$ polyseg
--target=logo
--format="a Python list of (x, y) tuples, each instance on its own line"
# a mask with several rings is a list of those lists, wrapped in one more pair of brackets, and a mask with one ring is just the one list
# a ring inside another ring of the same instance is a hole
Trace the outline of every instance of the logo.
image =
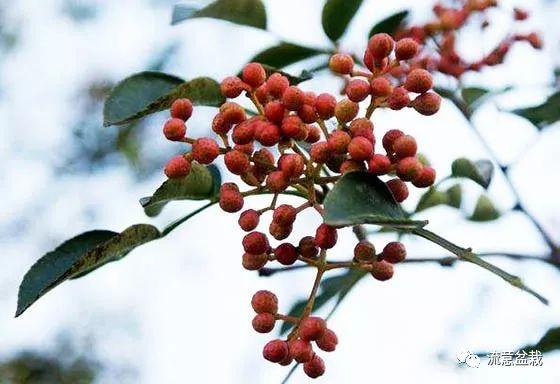
[(471, 368), (478, 368), (480, 365), (480, 360), (479, 356), (478, 356), (467, 350), (467, 351), (458, 352), (456, 357), (460, 364), (464, 364)]

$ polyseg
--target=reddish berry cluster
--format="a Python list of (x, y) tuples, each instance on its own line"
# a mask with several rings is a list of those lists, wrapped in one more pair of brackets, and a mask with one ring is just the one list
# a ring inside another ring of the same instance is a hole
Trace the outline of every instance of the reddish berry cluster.
[[(327, 251), (335, 246), (338, 238), (337, 229), (324, 223), (317, 227), (314, 234), (301, 237), (295, 242), (285, 241), (291, 235), (298, 213), (310, 208), (323, 215), (322, 200), (332, 185), (345, 173), (363, 170), (378, 176), (393, 175), (386, 185), (399, 203), (408, 197), (407, 181), (420, 188), (431, 186), (435, 179), (435, 169), (423, 165), (417, 158), (417, 143), (413, 137), (395, 129), (387, 131), (382, 137), (383, 153), (377, 153), (372, 113), (376, 108), (390, 108), (394, 110), (410, 107), (425, 115), (431, 115), (439, 109), (440, 97), (432, 91), (432, 75), (423, 69), (408, 70), (402, 84), (389, 74), (390, 70), (415, 57), (420, 48), (413, 39), (404, 39), (395, 43), (387, 34), (377, 34), (370, 39), (365, 56), (367, 70), (356, 69), (351, 56), (337, 53), (330, 58), (330, 67), (336, 74), (347, 78), (346, 97), (339, 101), (329, 93), (317, 95), (290, 84), (287, 77), (279, 73), (268, 75), (261, 64), (251, 62), (244, 67), (241, 77), (228, 77), (221, 82), (221, 92), (229, 100), (245, 94), (255, 106), (257, 112), (251, 117), (241, 105), (231, 100), (224, 103), (212, 121), (212, 129), (221, 142), (209, 137), (194, 139), (187, 136), (185, 122), (192, 113), (192, 105), (188, 99), (175, 100), (171, 109), (172, 118), (164, 125), (164, 134), (170, 140), (192, 144), (191, 151), (171, 159), (164, 172), (172, 179), (188, 176), (192, 161), (208, 165), (222, 155), (226, 168), (252, 189), (242, 191), (236, 182), (226, 182), (219, 189), (219, 205), (226, 212), (241, 212), (237, 223), (244, 232), (242, 264), (246, 270), (259, 270), (274, 261), (286, 267), (298, 262), (317, 268), (319, 278), (328, 270), (348, 267), (359, 268), (370, 273), (377, 280), (385, 281), (393, 276), (393, 265), (405, 259), (406, 252), (401, 243), (389, 243), (378, 256), (372, 244), (363, 241), (356, 246), (354, 258), (345, 264), (327, 261)], [(285, 340), (272, 340), (265, 345), (263, 355), (267, 360), (286, 365), (294, 360), (303, 364), (304, 373), (313, 378), (323, 375), (325, 363), (314, 351), (314, 346), (326, 352), (334, 351), (338, 342), (335, 332), (327, 328), (324, 320), (312, 315), (316, 284), (307, 305), (300, 317), (279, 314), (277, 297), (269, 291), (259, 291), (253, 296), (252, 305), (257, 314), (251, 323), (258, 333), (270, 333), (278, 320), (291, 323), (295, 327)], [(273, 194), (271, 204), (261, 209), (243, 209), (246, 197), (256, 194)], [(296, 206), (279, 202), (280, 195), (288, 189), (306, 200), (303, 204)], [(269, 212), (271, 216), (267, 233), (280, 244), (271, 244), (268, 235), (258, 230), (262, 216)], [(360, 102), (370, 99), (364, 115), (359, 117)]]
[[(538, 34), (534, 32), (526, 34), (518, 33), (513, 33), (506, 37), (490, 52), (478, 60), (470, 62), (461, 57), (456, 47), (456, 36), (458, 31), (471, 21), (475, 22), (482, 19), (475, 14), (484, 14), (489, 9), (498, 5), (496, 0), (461, 0), (453, 7), (447, 6), (437, 3), (433, 8), (435, 19), (423, 25), (410, 27), (402, 30), (395, 35), (399, 38), (410, 38), (427, 46), (430, 41), (435, 42), (437, 49), (427, 49), (410, 64), (414, 68), (424, 68), (431, 72), (437, 71), (458, 78), (468, 71), (478, 71), (487, 66), (494, 66), (502, 63), (514, 42), (527, 41), (533, 48), (538, 49), (542, 48), (542, 42)], [(529, 16), (528, 12), (519, 8), (514, 8), (512, 14), (513, 20), (518, 21), (526, 20)], [(489, 25), (488, 19), (484, 18), (479, 26), (483, 29)], [(399, 76), (399, 72), (391, 72)]]

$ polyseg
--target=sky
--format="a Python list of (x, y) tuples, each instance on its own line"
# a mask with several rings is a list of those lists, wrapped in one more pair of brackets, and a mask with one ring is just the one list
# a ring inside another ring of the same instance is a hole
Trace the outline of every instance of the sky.
[[(0, 2), (4, 24), (17, 35), (17, 45), (0, 55), (0, 194), (4, 197), (0, 217), (0, 359), (23, 349), (52, 350), (62, 335), (68, 335), (78, 349), (94, 355), (106, 366), (99, 383), (247, 383), (280, 383), (288, 369), (264, 362), (260, 349), (272, 337), (252, 331), (250, 298), (257, 289), (270, 289), (279, 296), (281, 311), (287, 311), (296, 299), (306, 296), (313, 282), (311, 270), (262, 278), (240, 267), (242, 231), (236, 226), (237, 215), (226, 215), (213, 206), (165, 238), (141, 247), (121, 261), (104, 267), (84, 278), (62, 284), (40, 300), (22, 316), (14, 320), (18, 283), (35, 260), (64, 240), (90, 229), (122, 230), (133, 223), (151, 222), (160, 228), (198, 206), (199, 202), (171, 203), (157, 219), (146, 218), (137, 199), (150, 194), (165, 180), (161, 170), (139, 177), (119, 158), (90, 172), (70, 172), (66, 166), (69, 154), (80, 155), (72, 127), (86, 117), (93, 130), (118, 130), (101, 127), (101, 115), (85, 116), (81, 95), (92, 81), (114, 82), (149, 67), (168, 46), (176, 47), (163, 69), (188, 79), (203, 75), (219, 79), (237, 72), (252, 55), (282, 39), (316, 47), (329, 47), (319, 21), (321, 1), (267, 0), (270, 33), (212, 20), (195, 20), (173, 27), (169, 23), (173, 1), (138, 0), (104, 1), (21, 0)], [(347, 298), (328, 324), (340, 337), (337, 352), (323, 355), (328, 371), (318, 382), (329, 383), (378, 381), (428, 383), (560, 382), (560, 352), (545, 355), (543, 367), (488, 367), (485, 362), (477, 369), (458, 367), (454, 355), (463, 350), (508, 350), (537, 341), (548, 328), (558, 325), (560, 296), (558, 271), (540, 262), (518, 262), (496, 257), (495, 264), (523, 278), (525, 282), (552, 301), (548, 307), (483, 270), (463, 263), (451, 269), (427, 264), (397, 265), (394, 279), (386, 283), (365, 278)], [(521, 45), (515, 48), (502, 68), (466, 78), (467, 84), (491, 87), (518, 86), (518, 90), (493, 99), (478, 110), (474, 121), (501, 161), (511, 164), (511, 176), (526, 204), (554, 238), (560, 241), (559, 205), (554, 197), (560, 165), (555, 156), (560, 134), (558, 123), (539, 133), (527, 122), (503, 111), (544, 101), (558, 58), (560, 3), (552, 1), (503, 2), (507, 8), (521, 4), (535, 15), (526, 27), (546, 32), (545, 49), (540, 53)], [(439, 114), (426, 118), (412, 112), (377, 111), (373, 118), (377, 131), (398, 128), (414, 135), (441, 176), (449, 171), (451, 161), (457, 157), (488, 158), (487, 152), (454, 107), (445, 101)], [(540, 256), (547, 252), (537, 231), (521, 213), (506, 213), (497, 221), (479, 225), (466, 221), (463, 214), (443, 206), (424, 212), (421, 218), (430, 220), (430, 229), (460, 244), (481, 251), (512, 251)], [(399, 9), (413, 7), (415, 21), (426, 20), (431, 1), (365, 2), (341, 44), (344, 50), (359, 52), (365, 47), (367, 31), (375, 22)], [(167, 143), (159, 131), (166, 116), (162, 112), (148, 121), (143, 138), (149, 140), (142, 153), (160, 169), (176, 148)], [(491, 48), (510, 24), (507, 11), (502, 11), (483, 40), (475, 32), (465, 37), (465, 54), (474, 56)], [(515, 201), (502, 176), (496, 176), (488, 193), (499, 209), (507, 211)], [(420, 239), (404, 238), (411, 257), (446, 256), (445, 252)], [(193, 135), (207, 131), (213, 110), (198, 108), (191, 123)], [(332, 258), (343, 260), (355, 243), (350, 230), (343, 230)], [(321, 76), (301, 85), (305, 90), (326, 91), (339, 85), (336, 80)], [(465, 182), (467, 212), (473, 208), (481, 189)], [(296, 234), (319, 223), (315, 216), (307, 215), (296, 222)], [(385, 234), (374, 238), (378, 249), (393, 238)], [(308, 382), (299, 369), (290, 383)], [(87, 10), (78, 17), (67, 9)], [(266, 204), (266, 200), (256, 197), (255, 206)], [(296, 74), (302, 67), (289, 68)]]

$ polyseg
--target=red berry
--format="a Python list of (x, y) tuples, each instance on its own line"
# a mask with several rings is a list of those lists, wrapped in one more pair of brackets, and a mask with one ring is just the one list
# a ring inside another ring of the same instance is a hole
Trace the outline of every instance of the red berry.
[(266, 78), (266, 72), (262, 65), (258, 63), (249, 63), (242, 69), (242, 75), (243, 81), (252, 87), (256, 88), (260, 86), (265, 82)]
[(287, 110), (296, 111), (300, 109), (304, 104), (304, 94), (302, 90), (295, 86), (289, 86), (284, 92), (282, 97), (282, 101), (284, 104)]
[(374, 72), (376, 68), (376, 66), (375, 59), (367, 47), (365, 51), (364, 50), (363, 60), (364, 64), (370, 71)]
[(425, 188), (429, 187), (434, 184), (436, 176), (436, 173), (434, 168), (428, 166), (424, 166), (422, 171), (418, 177), (413, 180), (412, 181), (413, 185), (419, 188)]
[(191, 101), (187, 98), (183, 98), (175, 100), (172, 104), (170, 111), (172, 117), (180, 119), (184, 121), (188, 120), (191, 116), (193, 111), (193, 105)]
[(323, 249), (328, 249), (333, 248), (337, 241), (337, 233), (336, 229), (328, 225), (323, 223), (317, 228), (315, 236), (315, 244), (319, 247)]
[(385, 150), (390, 154), (394, 153), (393, 146), (395, 141), (400, 137), (404, 135), (405, 134), (401, 131), (397, 129), (393, 129), (386, 132), (382, 140), (382, 144)]
[(395, 199), (399, 203), (403, 201), (408, 197), (409, 193), (408, 189), (405, 183), (401, 180), (397, 178), (395, 178), (386, 182), (387, 185), (393, 195)]
[(343, 99), (336, 104), (335, 111), (335, 115), (337, 119), (340, 123), (344, 123), (349, 122), (354, 119), (357, 115), (359, 110), (359, 104), (356, 103), (348, 99)]
[(393, 87), (388, 79), (384, 77), (378, 77), (371, 80), (370, 84), (370, 88), (372, 96), (375, 97), (384, 98), (389, 97), (392, 92)]
[(529, 16), (528, 12), (520, 8), (516, 7), (514, 9), (514, 19), (518, 21), (522, 21), (527, 19)]
[(299, 339), (294, 339), (288, 343), (289, 347), (290, 356), (299, 363), (305, 363), (309, 361), (313, 358), (314, 353), (310, 342)]
[(219, 147), (215, 140), (208, 138), (200, 138), (195, 141), (192, 148), (192, 154), (194, 159), (201, 164), (209, 164), (213, 162), (217, 158), (219, 154)]
[(221, 82), (220, 87), (222, 93), (225, 97), (230, 98), (236, 98), (241, 94), (244, 89), (244, 85), (240, 78), (236, 76), (230, 76), (232, 77), (227, 77)]
[(312, 105), (306, 104), (304, 104), (297, 112), (299, 117), (301, 118), (304, 123), (309, 124), (316, 122), (317, 118), (317, 115), (315, 109)]
[(256, 210), (252, 209), (249, 209), (243, 212), (242, 212), (239, 218), (238, 223), (243, 230), (248, 232), (254, 230), (258, 226), (260, 218), (260, 214)]
[(394, 42), (390, 35), (383, 33), (378, 33), (371, 37), (368, 43), (368, 49), (374, 59), (379, 60), (389, 56), (392, 50), (393, 50)]
[(255, 255), (248, 253), (244, 253), (242, 260), (242, 265), (246, 270), (253, 271), (258, 270), (264, 267), (268, 261), (268, 256), (265, 254), (261, 254)]
[(334, 116), (336, 104), (337, 103), (335, 97), (327, 93), (323, 93), (318, 95), (315, 101), (315, 108), (318, 115), (321, 119), (325, 120), (329, 119)]
[(228, 191), (238, 192), (239, 194), (239, 188), (236, 183), (231, 182), (227, 182), (223, 184), (221, 184), (219, 192), (220, 194), (225, 192)]
[(315, 143), (319, 141), (321, 137), (321, 131), (319, 127), (312, 125), (314, 126), (309, 126), (308, 132), (307, 136), (305, 140), (308, 143)]
[(345, 91), (348, 98), (349, 99), (354, 102), (360, 102), (366, 99), (370, 92), (370, 85), (366, 81), (359, 79), (354, 79), (349, 81)]
[(375, 142), (375, 137), (373, 131), (374, 127), (372, 122), (366, 118), (357, 118), (352, 121), (349, 126), (349, 130), (353, 138), (354, 137), (363, 137), (369, 140), (373, 145)]
[(369, 140), (364, 137), (354, 137), (350, 142), (348, 146), (348, 152), (354, 161), (362, 161), (369, 160), (373, 155), (374, 150), (373, 145)]
[(261, 144), (268, 147), (276, 145), (280, 141), (281, 135), (279, 127), (273, 123), (262, 121), (256, 126), (255, 133), (255, 139)]
[(411, 181), (415, 179), (421, 175), (423, 168), (422, 163), (415, 157), (407, 157), (402, 159), (397, 163), (396, 172), (399, 178), (405, 181)]
[(384, 281), (388, 280), (392, 277), (394, 273), (394, 269), (392, 264), (391, 264), (386, 261), (382, 260), (383, 261), (373, 262), (372, 267), (371, 275), (376, 279), (380, 281)]
[(543, 45), (542, 39), (540, 37), (537, 33), (533, 32), (527, 36), (527, 40), (534, 49), (542, 49)]
[(293, 206), (286, 204), (282, 204), (274, 209), (273, 216), (273, 220), (279, 224), (284, 225), (290, 225), (294, 223), (296, 219), (297, 211)]
[(405, 88), (401, 87), (397, 87), (393, 89), (393, 90), (387, 101), (389, 107), (393, 110), (399, 110), (405, 108), (410, 102), (410, 98), (408, 92)]
[(433, 92), (427, 92), (418, 96), (412, 101), (411, 106), (418, 112), (423, 115), (430, 116), (434, 114), (439, 110), (441, 103), (441, 97), (437, 94)]
[(222, 113), (217, 113), (219, 114), (216, 114), (212, 122), (212, 130), (216, 133), (220, 135), (223, 135), (228, 133), (232, 126), (232, 124), (226, 120), (226, 119)]
[(281, 129), (282, 134), (286, 137), (291, 138), (301, 137), (304, 130), (304, 124), (299, 116), (293, 115), (289, 115), (282, 120)]
[(332, 352), (335, 350), (338, 343), (338, 339), (335, 333), (331, 330), (327, 328), (322, 337), (316, 340), (316, 342), (317, 346), (322, 350), (326, 352)]
[(283, 243), (278, 246), (274, 251), (276, 259), (280, 264), (287, 265), (292, 265), (298, 258), (297, 250), (295, 246), (289, 243)]
[(265, 171), (274, 168), (274, 160), (275, 162), (274, 156), (267, 148), (262, 148), (255, 152), (253, 156), (253, 160), (257, 169)]
[(243, 208), (244, 202), (243, 196), (237, 191), (229, 190), (225, 190), (220, 192), (219, 203), (220, 207), (225, 211), (231, 213), (237, 212)]
[(231, 124), (235, 124), (240, 123), (246, 120), (246, 114), (244, 109), (238, 104), (234, 102), (227, 102), (221, 105), (219, 110), (226, 122)]
[(278, 163), (278, 167), (284, 174), (288, 179), (292, 179), (300, 177), (303, 173), (305, 168), (305, 161), (300, 154), (287, 154), (282, 156), (281, 156)]
[(412, 38), (403, 38), (396, 43), (395, 51), (395, 55), (397, 60), (408, 60), (413, 58), (417, 53), (419, 48), (417, 42)]
[(281, 98), (284, 92), (289, 86), (289, 82), (288, 78), (284, 76), (279, 73), (273, 73), (269, 78), (266, 83), (268, 91), (273, 98)]
[(298, 252), (304, 257), (308, 258), (313, 259), (318, 255), (319, 251), (315, 244), (315, 239), (311, 236), (305, 236), (299, 241), (298, 248)]
[(265, 113), (265, 117), (272, 122), (277, 123), (281, 123), (284, 117), (286, 111), (284, 106), (281, 101), (276, 100), (270, 102), (266, 104), (264, 109)]
[(259, 313), (253, 318), (252, 323), (253, 328), (256, 332), (261, 333), (268, 333), (272, 331), (274, 327), (275, 323), (275, 318), (273, 314), (269, 313)]
[(330, 150), (331, 151), (338, 154), (345, 154), (352, 139), (349, 134), (341, 130), (337, 130), (332, 133), (329, 137), (327, 142)]
[(277, 240), (283, 240), (287, 238), (291, 233), (293, 229), (293, 225), (283, 225), (278, 223), (274, 221), (272, 221), (269, 226), (269, 233)]
[(310, 156), (313, 161), (319, 163), (326, 163), (330, 159), (332, 155), (331, 151), (327, 142), (317, 142), (312, 145), (310, 151)]
[(167, 177), (171, 179), (184, 177), (188, 175), (190, 171), (191, 165), (190, 161), (189, 161), (182, 155), (177, 155), (170, 159), (167, 163), (165, 167), (164, 171)]
[(390, 171), (391, 166), (391, 162), (387, 156), (380, 154), (374, 154), (368, 163), (368, 171), (378, 176), (386, 174)]
[(376, 253), (375, 248), (373, 244), (366, 240), (362, 240), (355, 245), (354, 252), (354, 258), (358, 261), (370, 261), (374, 259)]
[(334, 72), (340, 74), (348, 74), (352, 73), (354, 62), (353, 58), (347, 54), (338, 53), (331, 56), (329, 60), (329, 68)]
[(257, 313), (267, 313), (276, 314), (278, 310), (278, 301), (277, 296), (273, 293), (269, 291), (265, 290), (259, 290), (254, 294), (252, 298), (251, 303), (253, 310)]
[(178, 118), (172, 118), (167, 120), (163, 128), (163, 132), (166, 138), (171, 141), (178, 141), (184, 138), (186, 132), (186, 128), (185, 124), (183, 120)]
[(224, 161), (226, 166), (229, 171), (236, 175), (240, 175), (246, 172), (250, 164), (248, 155), (240, 151), (236, 150), (228, 151), (224, 156)]
[(271, 341), (267, 343), (263, 349), (263, 356), (265, 359), (274, 363), (278, 363), (286, 359), (289, 355), (288, 343), (280, 339), (276, 339)]
[(365, 167), (362, 161), (358, 161), (350, 159), (346, 160), (344, 160), (340, 166), (340, 172), (341, 174), (345, 174), (349, 172), (360, 171), (366, 170), (365, 169)]
[(384, 248), (382, 254), (382, 259), (392, 264), (399, 263), (406, 259), (406, 250), (404, 245), (400, 242), (389, 242)]
[(311, 316), (312, 317), (307, 317), (301, 320), (299, 327), (299, 335), (301, 339), (308, 341), (312, 341), (317, 340), (322, 337), (327, 328), (325, 322), (322, 318)]
[(255, 95), (258, 101), (263, 105), (267, 103), (270, 99), (270, 95), (268, 91), (268, 88), (266, 83), (264, 83), (255, 90)]
[(254, 138), (256, 125), (261, 121), (253, 118), (245, 121), (237, 125), (233, 128), (232, 137), (233, 142), (240, 145), (249, 144)]
[(272, 171), (268, 176), (266, 180), (266, 184), (270, 191), (274, 193), (278, 193), (284, 191), (289, 185), (289, 180), (282, 171)]
[(303, 368), (306, 375), (311, 378), (317, 378), (323, 375), (325, 371), (325, 365), (323, 359), (316, 354), (315, 354), (312, 359), (304, 364)]
[(413, 136), (407, 135), (403, 135), (396, 139), (393, 144), (392, 148), (395, 154), (399, 158), (403, 158), (413, 156), (415, 156), (417, 151), (417, 145), (416, 141)]
[(266, 235), (260, 232), (254, 231), (244, 236), (242, 243), (245, 252), (253, 254), (259, 254), (266, 253), (269, 249), (270, 246)]
[(413, 69), (408, 75), (405, 82), (404, 86), (408, 91), (418, 93), (424, 93), (431, 89), (433, 84), (432, 75), (427, 71), (423, 69)]
[(252, 143), (247, 143), (249, 144), (244, 144), (242, 145), (238, 144), (234, 145), (233, 149), (236, 150), (240, 151), (250, 156), (253, 152), (254, 151), (254, 147)]

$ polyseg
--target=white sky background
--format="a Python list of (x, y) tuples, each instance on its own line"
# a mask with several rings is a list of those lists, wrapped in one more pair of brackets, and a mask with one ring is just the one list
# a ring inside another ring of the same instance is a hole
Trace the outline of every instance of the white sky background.
[[(163, 173), (138, 183), (123, 165), (84, 176), (56, 174), (54, 168), (72, 144), (70, 127), (77, 118), (76, 96), (92, 79), (107, 78), (117, 80), (147, 67), (149, 59), (171, 41), (182, 43), (166, 70), (186, 78), (208, 75), (218, 79), (236, 72), (249, 57), (280, 39), (326, 48), (329, 44), (320, 27), (320, 1), (268, 0), (269, 26), (273, 34), (216, 21), (196, 20), (174, 27), (169, 26), (171, 3), (144, 0), (99, 1), (99, 14), (95, 19), (79, 24), (61, 14), (61, 0), (22, 0), (3, 2), (10, 22), (19, 24), (20, 39), (18, 48), (0, 62), (0, 195), (4, 197), (0, 217), (0, 357), (25, 348), (50, 349), (60, 333), (68, 332), (78, 340), (91, 338), (95, 353), (103, 362), (133, 368), (139, 376), (129, 381), (144, 383), (279, 383), (288, 369), (263, 361), (260, 348), (272, 335), (257, 335), (251, 328), (250, 298), (254, 291), (265, 288), (278, 293), (281, 311), (287, 311), (295, 299), (307, 295), (313, 278), (311, 270), (262, 279), (240, 267), (242, 231), (236, 225), (237, 215), (226, 215), (214, 207), (193, 219), (165, 239), (141, 247), (122, 261), (103, 268), (85, 278), (65, 283), (45, 296), (19, 318), (14, 320), (18, 285), (25, 272), (38, 257), (73, 235), (95, 228), (121, 230), (132, 223), (147, 222), (137, 198), (150, 194), (163, 180)], [(323, 353), (328, 371), (319, 382), (510, 383), (559, 383), (560, 353), (545, 355), (543, 367), (488, 367), (485, 361), (479, 369), (457, 368), (453, 356), (460, 350), (506, 350), (535, 341), (551, 326), (560, 325), (560, 273), (544, 264), (494, 259), (495, 263), (523, 279), (552, 301), (549, 307), (477, 267), (462, 264), (450, 270), (434, 265), (398, 265), (394, 278), (385, 284), (366, 278), (354, 289), (328, 325), (339, 335), (339, 348), (332, 354)], [(537, 53), (520, 43), (502, 68), (468, 78), (474, 84), (489, 86), (522, 85), (524, 91), (508, 94), (480, 108), (476, 121), (502, 161), (519, 160), (512, 169), (516, 184), (529, 206), (555, 238), (560, 241), (559, 205), (555, 199), (560, 165), (556, 157), (560, 136), (558, 124), (539, 134), (529, 123), (498, 110), (539, 102), (547, 96), (539, 86), (550, 82), (558, 51), (560, 4), (556, 2), (515, 2), (533, 10), (535, 19), (526, 25), (547, 32), (546, 50)], [(446, 102), (436, 117), (422, 117), (412, 111), (374, 113), (377, 132), (398, 127), (414, 135), (442, 176), (456, 157), (485, 158), (485, 152), (455, 109)], [(458, 212), (438, 207), (424, 213), (434, 231), (478, 251), (507, 250), (539, 255), (547, 252), (536, 231), (522, 215), (513, 212), (490, 224), (466, 223)], [(389, 2), (366, 1), (341, 45), (346, 49), (362, 52), (370, 25), (411, 2), (402, 0)], [(485, 41), (475, 34), (468, 38), (469, 55), (489, 50), (499, 38), (499, 30), (511, 23), (503, 12)], [(171, 204), (155, 222), (160, 228), (199, 205), (196, 201)], [(510, 208), (514, 200), (502, 178), (495, 177), (489, 194), (501, 209)], [(411, 256), (442, 256), (446, 254), (422, 240), (405, 239)], [(347, 229), (332, 253), (334, 259), (346, 258), (356, 241)], [(154, 119), (152, 139), (159, 151), (169, 150), (159, 130), (165, 114)], [(192, 130), (202, 133), (209, 124), (210, 112), (196, 109)], [(303, 89), (334, 90), (337, 82), (323, 78), (302, 84)], [(414, 1), (415, 19), (425, 18), (432, 2)], [(317, 217), (298, 218), (295, 232), (301, 234), (317, 221)], [(471, 209), (480, 190), (466, 184)], [(99, 382), (124, 382), (110, 371)], [(307, 382), (299, 369), (290, 382)], [(380, 249), (389, 237), (374, 241)]]

